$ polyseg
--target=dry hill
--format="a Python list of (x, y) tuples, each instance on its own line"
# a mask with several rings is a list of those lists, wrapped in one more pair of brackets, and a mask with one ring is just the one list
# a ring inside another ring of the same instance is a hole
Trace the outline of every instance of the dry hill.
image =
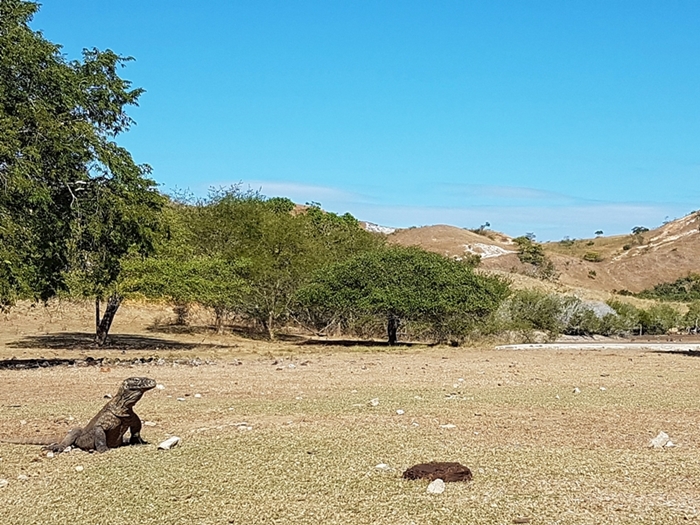
[[(546, 254), (554, 263), (559, 274), (559, 283), (567, 287), (588, 289), (592, 291), (610, 292), (624, 290), (638, 292), (663, 282), (670, 282), (694, 272), (700, 272), (700, 212), (694, 212), (687, 216), (667, 223), (656, 229), (623, 236), (598, 237), (590, 239), (549, 242), (543, 245)], [(459, 258), (471, 253), (481, 255), (483, 269), (519, 274), (526, 273), (527, 268), (521, 264), (517, 256), (517, 248), (508, 236), (489, 230), (479, 233), (451, 226), (437, 225), (395, 231), (388, 236), (388, 242), (408, 246), (416, 246), (451, 257)]]

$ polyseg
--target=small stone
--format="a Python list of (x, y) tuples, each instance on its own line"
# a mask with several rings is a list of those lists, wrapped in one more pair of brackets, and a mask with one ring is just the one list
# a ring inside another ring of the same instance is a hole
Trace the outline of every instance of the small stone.
[(390, 468), (387, 464), (381, 463), (377, 465), (374, 467), (378, 470), (381, 470), (386, 471), (390, 470)]
[(68, 453), (72, 451), (72, 446), (68, 446), (64, 448), (63, 453)]
[(667, 448), (672, 448), (677, 446), (670, 440), (664, 445)]
[(111, 399), (112, 397), (112, 395), (110, 394), (106, 394), (102, 397), (105, 399)]
[(577, 387), (576, 387), (573, 389), (573, 393), (576, 394), (580, 394), (581, 392), (581, 390)]
[(427, 493), (432, 494), (440, 494), (444, 492), (445, 488), (445, 484), (443, 480), (439, 478), (437, 478), (428, 485), (427, 489)]
[(292, 369), (297, 368), (295, 367), (297, 366), (292, 363), (291, 362), (288, 366), (288, 368)]
[(156, 423), (151, 421), (145, 421), (144, 424), (145, 426), (154, 427), (156, 426)]
[(193, 395), (195, 396), (193, 397), (197, 398), (201, 398), (202, 396), (201, 394), (197, 393)]
[(554, 397), (557, 399), (560, 399), (560, 396), (558, 394)]
[(663, 448), (670, 440), (669, 435), (662, 431), (654, 438), (649, 442), (649, 448)]
[(20, 420), (20, 424), (22, 425), (26, 425), (27, 423), (27, 421), (25, 420)]
[(606, 387), (602, 387), (602, 386), (598, 388), (602, 391), (606, 391), (607, 390)]
[(444, 424), (439, 426), (441, 427), (439, 428), (448, 429), (452, 429), (456, 428), (456, 425), (452, 424)]
[(54, 453), (50, 451), (48, 453), (47, 451), (46, 457), (48, 458), (52, 458), (54, 457)]
[(181, 440), (181, 438), (176, 436), (172, 436), (159, 444), (157, 448), (159, 450), (169, 450), (178, 445)]
[(177, 401), (178, 401), (182, 402), (186, 400), (185, 398), (179, 397), (178, 396)]
[(164, 390), (165, 388), (166, 387), (162, 384), (157, 384), (156, 387), (156, 389), (160, 390)]
[(79, 465), (75, 467), (75, 471), (78, 472), (82, 472), (84, 469), (84, 467)]
[(374, 398), (369, 401), (369, 405), (375, 407), (379, 405), (379, 400), (378, 398)]
[(397, 409), (399, 410), (396, 410), (396, 414), (398, 415), (402, 415), (405, 414), (405, 411), (401, 409)]
[(26, 481), (30, 478), (27, 475), (21, 474), (16, 478), (20, 481)]

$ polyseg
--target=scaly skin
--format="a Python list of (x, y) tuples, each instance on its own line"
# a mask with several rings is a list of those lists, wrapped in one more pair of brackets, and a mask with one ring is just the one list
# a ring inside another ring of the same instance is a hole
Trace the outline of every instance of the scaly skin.
[(46, 444), (45, 450), (61, 453), (68, 446), (80, 448), (87, 451), (94, 450), (101, 453), (106, 451), (110, 448), (116, 448), (124, 445), (124, 435), (128, 429), (130, 433), (129, 444), (145, 444), (140, 435), (142, 424), (140, 419), (133, 410), (134, 405), (140, 400), (145, 391), (152, 389), (156, 386), (156, 382), (152, 379), (144, 377), (132, 377), (123, 381), (116, 396), (109, 401), (91, 420), (85, 427), (72, 429), (62, 441), (49, 443), (42, 439), (12, 440), (1, 440), (8, 443), (29, 444)]

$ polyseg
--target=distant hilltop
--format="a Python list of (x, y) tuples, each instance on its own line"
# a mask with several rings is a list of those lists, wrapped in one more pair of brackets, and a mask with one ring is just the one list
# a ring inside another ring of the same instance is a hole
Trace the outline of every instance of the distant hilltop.
[[(557, 274), (556, 283), (562, 286), (609, 292), (639, 292), (661, 283), (674, 281), (691, 273), (700, 273), (700, 210), (651, 230), (641, 227), (634, 228), (628, 235), (602, 236), (585, 239), (569, 239), (541, 244), (544, 254), (553, 264)], [(518, 257), (518, 246), (511, 237), (490, 229), (467, 229), (446, 225), (438, 225), (401, 229), (389, 228), (368, 222), (361, 222), (365, 230), (387, 235), (388, 242), (406, 246), (415, 246), (457, 259), (477, 253), (482, 259), (480, 268), (508, 274), (529, 275), (533, 270)]]

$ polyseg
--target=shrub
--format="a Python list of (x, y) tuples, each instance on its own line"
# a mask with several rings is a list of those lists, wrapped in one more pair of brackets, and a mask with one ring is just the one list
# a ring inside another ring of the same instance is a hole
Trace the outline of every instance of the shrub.
[(659, 304), (651, 307), (647, 310), (641, 310), (639, 318), (643, 333), (653, 335), (662, 335), (667, 333), (670, 329), (678, 326), (682, 317), (677, 310), (666, 304)]
[(598, 252), (587, 252), (587, 253), (583, 255), (583, 260), (590, 262), (600, 262), (604, 259), (603, 258)]

